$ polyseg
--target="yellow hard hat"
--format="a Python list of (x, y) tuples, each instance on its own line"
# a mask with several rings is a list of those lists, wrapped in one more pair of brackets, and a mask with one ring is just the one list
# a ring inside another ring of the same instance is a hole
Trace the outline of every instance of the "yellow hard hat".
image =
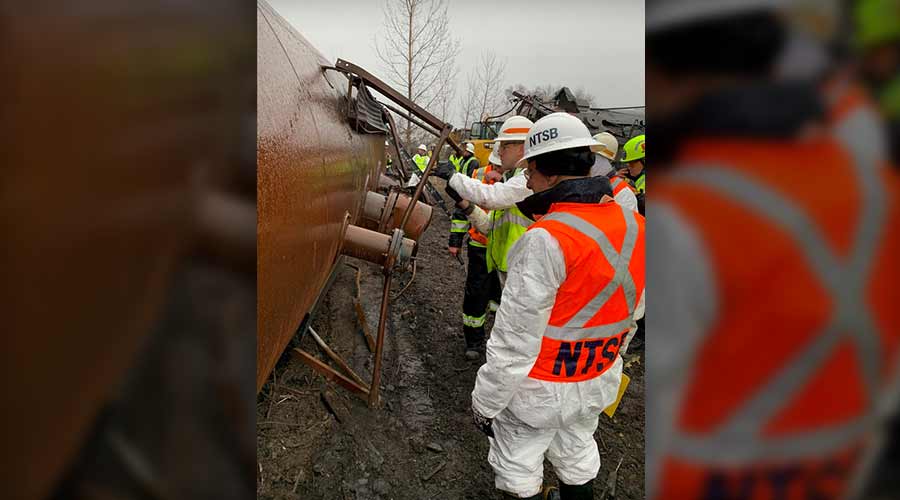
[(634, 137), (627, 141), (623, 147), (624, 153), (623, 157), (620, 161), (625, 162), (629, 162), (644, 159), (645, 157), (645, 135), (641, 133), (641, 135)]

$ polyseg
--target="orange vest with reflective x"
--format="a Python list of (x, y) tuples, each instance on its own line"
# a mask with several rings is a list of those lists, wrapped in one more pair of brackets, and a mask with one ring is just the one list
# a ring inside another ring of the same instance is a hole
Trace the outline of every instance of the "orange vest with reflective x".
[(548, 213), (529, 227), (529, 231), (539, 228), (546, 230), (558, 241), (566, 262), (566, 278), (560, 287), (542, 340), (540, 353), (528, 377), (551, 382), (579, 382), (600, 376), (614, 364), (631, 325), (636, 305), (644, 290), (645, 272), (644, 218), (638, 214), (624, 209), (614, 201), (600, 204), (558, 203), (552, 205)]
[[(489, 181), (485, 179), (486, 173), (493, 171), (493, 166), (489, 164), (487, 166), (474, 170), (471, 176), (472, 178), (480, 181), (485, 184), (494, 184), (495, 181), (491, 180)], [(477, 230), (474, 226), (470, 226), (468, 232), (470, 239), (479, 243), (485, 246), (488, 244), (488, 238)]]
[[(679, 164), (659, 181), (653, 203), (671, 208), (692, 230), (707, 257), (715, 290), (716, 316), (686, 362), (691, 366), (672, 418), (676, 419), (660, 462), (661, 477), (652, 478), (656, 498), (703, 499), (719, 498), (768, 499), (845, 498), (876, 440), (875, 425), (882, 417), (882, 404), (898, 374), (900, 331), (896, 277), (900, 271), (900, 220), (896, 179), (861, 138), (838, 135), (801, 142), (728, 140), (695, 141), (682, 147)], [(828, 182), (808, 182), (811, 175)]]

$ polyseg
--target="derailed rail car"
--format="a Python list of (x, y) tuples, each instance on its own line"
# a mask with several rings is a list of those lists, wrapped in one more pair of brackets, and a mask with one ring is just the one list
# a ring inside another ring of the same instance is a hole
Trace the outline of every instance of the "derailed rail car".
[[(324, 287), (341, 252), (382, 264), (396, 242), (397, 258), (408, 260), (415, 251), (413, 238), (417, 238), (431, 220), (431, 207), (418, 202), (397, 241), (388, 235), (402, 219), (397, 215), (409, 205), (409, 197), (397, 192), (385, 197), (374, 193), (383, 174), (385, 136), (378, 106), (372, 116), (359, 117), (360, 104), (371, 98), (366, 91), (355, 91), (340, 72), (324, 70), (331, 64), (264, 0), (258, 2), (258, 124), (257, 177), (258, 223), (257, 246), (257, 392), (261, 388), (285, 348), (311, 310)], [(373, 128), (366, 130), (358, 123), (368, 118)], [(355, 125), (349, 117), (355, 113)]]

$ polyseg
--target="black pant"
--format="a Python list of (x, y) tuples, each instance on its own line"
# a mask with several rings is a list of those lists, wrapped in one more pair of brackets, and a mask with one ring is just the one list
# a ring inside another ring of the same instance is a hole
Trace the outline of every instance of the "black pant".
[(468, 267), (463, 304), (463, 329), (467, 348), (481, 348), (485, 341), (485, 331), (484, 324), (488, 310), (490, 300), (499, 304), (501, 292), (496, 270), (490, 273), (487, 272), (486, 249), (468, 244)]

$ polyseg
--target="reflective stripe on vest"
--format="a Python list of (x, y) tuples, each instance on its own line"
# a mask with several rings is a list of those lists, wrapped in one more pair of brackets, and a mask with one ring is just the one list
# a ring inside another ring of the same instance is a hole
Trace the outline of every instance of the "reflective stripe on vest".
[(494, 170), (493, 165), (490, 164), (484, 167), (481, 167), (473, 171), (472, 176), (475, 179), (479, 181), (490, 185), (496, 183), (493, 180), (489, 181), (485, 181), (485, 175), (493, 170)]
[(464, 233), (468, 231), (470, 225), (468, 220), (451, 219), (451, 223), (450, 230), (451, 233)]
[(643, 171), (635, 182), (635, 190), (639, 193), (645, 193), (646, 175)]
[(464, 174), (466, 174), (469, 168), (470, 163), (474, 160), (476, 159), (474, 155), (472, 156), (471, 156), (463, 162), (461, 161), (461, 166), (459, 171), (463, 173)]
[(533, 221), (523, 214), (517, 207), (513, 206), (507, 209), (494, 210), (490, 212), (491, 222), (491, 228), (488, 238), (487, 267), (489, 273), (495, 269), (503, 272), (507, 272), (507, 254), (512, 247), (526, 231)]
[(740, 407), (726, 422), (718, 425), (719, 430), (710, 438), (680, 436), (676, 441), (681, 455), (694, 459), (713, 460), (741, 458), (745, 460), (764, 460), (775, 457), (786, 458), (821, 454), (861, 431), (860, 422), (834, 427), (831, 432), (833, 439), (826, 439), (827, 432), (820, 432), (794, 439), (779, 436), (777, 449), (767, 449), (762, 428), (828, 359), (847, 334), (851, 335), (861, 358), (858, 364), (863, 373), (866, 386), (873, 388), (880, 386), (878, 373), (881, 363), (877, 338), (873, 335), (878, 329), (865, 304), (860, 302), (860, 291), (865, 289), (863, 282), (871, 271), (869, 264), (874, 247), (863, 242), (876, 239), (883, 216), (883, 196), (871, 196), (870, 208), (881, 205), (864, 220), (858, 233), (857, 258), (842, 258), (834, 254), (815, 223), (790, 201), (751, 179), (725, 167), (681, 168), (672, 178), (709, 187), (787, 230), (799, 246), (809, 265), (832, 296), (830, 321), (825, 324), (807, 347)]
[[(885, 290), (884, 277), (894, 259), (883, 256), (887, 229), (897, 218), (897, 211), (889, 212), (888, 182), (876, 166), (880, 153), (862, 138), (834, 133), (844, 150), (826, 142), (823, 150), (789, 150), (817, 168), (816, 172), (848, 190), (837, 198), (804, 190), (788, 194), (773, 180), (782, 178), (778, 160), (787, 156), (787, 147), (771, 150), (731, 144), (710, 155), (710, 144), (696, 144), (692, 151), (703, 151), (703, 161), (679, 168), (667, 177), (660, 199), (675, 207), (699, 237), (714, 266), (722, 309), (715, 324), (703, 339), (703, 349), (691, 363), (696, 374), (687, 382), (682, 405), (662, 469), (657, 498), (699, 494), (717, 480), (736, 484), (743, 479), (792, 470), (796, 478), (829, 467), (835, 470), (830, 498), (843, 497), (871, 439), (874, 424), (884, 417), (882, 399), (897, 373), (897, 355), (888, 351), (890, 330), (898, 325), (881, 303), (889, 298), (872, 296), (872, 289)], [(766, 289), (781, 271), (791, 273), (789, 297), (803, 297), (816, 304), (785, 302), (751, 293), (757, 299), (751, 310), (741, 305), (741, 290)], [(733, 356), (726, 362), (718, 356), (729, 349), (737, 354), (760, 341), (758, 325), (766, 328), (764, 336), (778, 340), (766, 354), (765, 370), (755, 367), (755, 354)], [(728, 233), (729, 228), (744, 227), (748, 222), (772, 235), (755, 250), (732, 239), (741, 232)], [(754, 264), (739, 260), (748, 252), (750, 257), (769, 265), (755, 283), (734, 281)], [(728, 225), (704, 220), (714, 213), (728, 212)], [(829, 394), (838, 393), (841, 405), (823, 412)], [(703, 391), (724, 395), (701, 402), (695, 395)], [(758, 489), (741, 498), (771, 498)], [(728, 164), (716, 159), (752, 158)], [(736, 477), (725, 477), (724, 469), (732, 471)], [(712, 373), (726, 385), (708, 378)], [(841, 200), (854, 205), (849, 211)], [(742, 383), (732, 384), (735, 374)]]
[[(488, 237), (479, 232), (474, 226), (470, 226), (468, 230), (470, 238), (469, 243), (474, 246), (482, 248), (487, 248), (488, 242)], [(472, 178), (489, 185), (494, 184), (494, 181), (485, 181), (485, 174), (493, 170), (492, 164), (479, 168), (472, 172)]]
[(616, 196), (625, 189), (630, 189), (626, 181), (619, 177), (613, 177), (610, 182), (612, 187), (614, 197)]
[[(612, 367), (631, 325), (639, 294), (643, 290), (644, 272), (643, 226), (638, 223), (638, 215), (613, 203), (572, 209), (572, 204), (560, 204), (533, 226), (547, 230), (559, 243), (566, 257), (567, 277), (557, 293), (557, 298), (541, 343), (541, 351), (528, 377), (555, 382), (578, 382), (598, 377)], [(616, 250), (609, 238), (621, 241), (621, 250)], [(609, 266), (599, 265), (604, 259)], [(604, 227), (609, 236), (597, 226)], [(598, 287), (605, 280), (605, 285)]]
[(478, 328), (483, 327), (486, 319), (487, 313), (486, 311), (484, 315), (478, 316), (470, 316), (463, 313), (463, 325), (469, 327), (474, 328)]

